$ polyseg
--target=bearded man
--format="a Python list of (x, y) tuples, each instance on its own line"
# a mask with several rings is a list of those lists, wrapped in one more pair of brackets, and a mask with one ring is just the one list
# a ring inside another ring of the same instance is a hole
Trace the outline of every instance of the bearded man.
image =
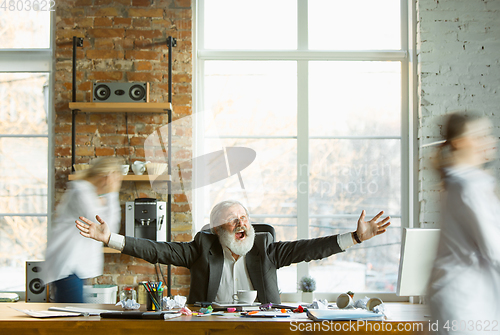
[(171, 264), (188, 268), (191, 273), (191, 283), (189, 296), (187, 302), (191, 304), (199, 301), (231, 302), (234, 294), (239, 290), (257, 290), (257, 300), (262, 303), (280, 303), (276, 270), (281, 267), (300, 262), (321, 259), (346, 250), (347, 248), (385, 232), (390, 223), (389, 217), (377, 222), (383, 212), (378, 213), (371, 221), (364, 221), (365, 211), (363, 211), (358, 221), (356, 232), (295, 241), (275, 242), (270, 233), (256, 233), (250, 222), (248, 210), (240, 203), (232, 200), (219, 203), (211, 210), (210, 221), (211, 231), (199, 231), (191, 242), (160, 242), (110, 233), (107, 225), (99, 216), (95, 216), (99, 224), (82, 217), (75, 222), (82, 236), (100, 241), (125, 254), (143, 259), (151, 263)]

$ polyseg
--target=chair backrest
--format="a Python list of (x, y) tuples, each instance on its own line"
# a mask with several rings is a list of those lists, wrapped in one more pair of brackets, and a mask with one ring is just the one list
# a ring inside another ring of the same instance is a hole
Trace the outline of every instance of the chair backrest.
[[(252, 223), (252, 225), (254, 228), (255, 232), (267, 232), (271, 234), (273, 238), (273, 242), (275, 239), (275, 230), (273, 226), (269, 224), (263, 223)], [(201, 230), (204, 231), (210, 231), (210, 224), (207, 224), (203, 226)]]

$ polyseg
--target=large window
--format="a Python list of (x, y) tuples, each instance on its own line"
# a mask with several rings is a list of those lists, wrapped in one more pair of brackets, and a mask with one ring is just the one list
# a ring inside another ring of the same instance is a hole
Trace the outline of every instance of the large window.
[(0, 8), (0, 78), (0, 238), (0, 291), (13, 291), (22, 292), (25, 288), (25, 264), (27, 260), (43, 260), (46, 244), (48, 220), (49, 196), (49, 151), (51, 140), (49, 136), (52, 125), (49, 121), (51, 113), (50, 86), (52, 62), (51, 33), (51, 11), (19, 10), (13, 7)]
[(253, 221), (270, 223), (277, 229), (277, 240), (309, 238), (353, 231), (363, 208), (370, 218), (381, 210), (392, 217), (392, 224), (387, 233), (351, 249), (345, 253), (318, 261), (291, 266), (279, 270), (279, 287), (282, 292), (296, 292), (298, 279), (308, 274), (316, 279), (319, 292), (395, 292), (400, 248), (401, 227), (408, 225), (407, 189), (401, 182), (407, 177), (408, 163), (405, 153), (408, 145), (404, 126), (408, 121), (407, 63), (406, 52), (408, 41), (404, 35), (407, 15), (405, 0), (359, 0), (347, 1), (325, 0), (258, 0), (249, 2), (225, 0), (198, 0), (197, 5), (196, 156), (234, 146), (252, 148), (256, 153), (256, 160), (240, 173), (198, 190), (195, 204), (196, 222), (207, 223), (210, 210), (218, 202), (225, 199), (238, 199), (249, 207)]

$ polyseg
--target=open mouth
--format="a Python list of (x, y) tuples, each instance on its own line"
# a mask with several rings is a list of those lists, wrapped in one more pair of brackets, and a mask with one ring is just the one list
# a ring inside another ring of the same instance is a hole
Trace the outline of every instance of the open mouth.
[(244, 229), (241, 229), (235, 232), (235, 238), (238, 240), (242, 240), (246, 237), (246, 233)]

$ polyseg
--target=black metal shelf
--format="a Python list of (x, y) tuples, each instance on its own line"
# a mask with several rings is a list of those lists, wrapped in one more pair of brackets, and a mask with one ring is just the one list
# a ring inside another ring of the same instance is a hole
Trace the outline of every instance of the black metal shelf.
[[(72, 144), (71, 153), (72, 157), (71, 164), (72, 171), (74, 171), (76, 142), (75, 144), (76, 134), (76, 114), (79, 112), (86, 112), (115, 113), (119, 112), (146, 113), (157, 113), (166, 112), (168, 116), (168, 150), (167, 154), (168, 160), (168, 178), (164, 178), (168, 185), (167, 206), (167, 242), (171, 242), (172, 208), (172, 188), (170, 176), (171, 174), (171, 162), (172, 106), (172, 47), (176, 47), (176, 39), (168, 36), (166, 41), (168, 48), (168, 103), (90, 103), (76, 102), (76, 51), (77, 47), (83, 47), (83, 38), (73, 36), (73, 43), (72, 86), (72, 102), (68, 105), (72, 111)], [(167, 295), (171, 297), (171, 265), (169, 264), (167, 268)], [(140, 181), (144, 181), (149, 180), (149, 176), (140, 176), (126, 175), (123, 180)], [(70, 174), (69, 180), (73, 179)]]

